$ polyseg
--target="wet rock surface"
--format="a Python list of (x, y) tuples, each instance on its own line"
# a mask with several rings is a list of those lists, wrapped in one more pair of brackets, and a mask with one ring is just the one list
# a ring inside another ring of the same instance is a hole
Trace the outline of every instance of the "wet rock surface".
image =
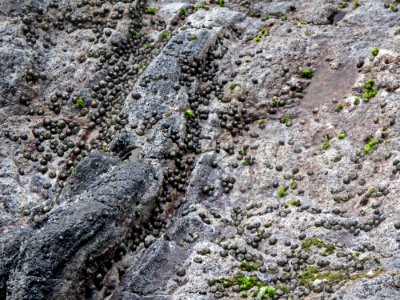
[(318, 1), (264, 1), (227, 0), (191, 1), (97, 0), (49, 1), (1, 1), (0, 8), (0, 299), (119, 299), (400, 299), (399, 249), (400, 237), (399, 206), (400, 146), (398, 121), (400, 112), (400, 18), (398, 1)]

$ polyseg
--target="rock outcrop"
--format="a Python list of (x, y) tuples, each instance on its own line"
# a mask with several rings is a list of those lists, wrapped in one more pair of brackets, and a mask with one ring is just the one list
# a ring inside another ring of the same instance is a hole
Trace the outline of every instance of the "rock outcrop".
[(398, 203), (400, 167), (400, 33), (398, 1), (285, 0), (214, 0), (202, 1), (88, 0), (54, 1), (21, 0), (0, 2), (0, 299), (77, 299), (150, 300), (268, 299), (400, 299), (400, 228)]

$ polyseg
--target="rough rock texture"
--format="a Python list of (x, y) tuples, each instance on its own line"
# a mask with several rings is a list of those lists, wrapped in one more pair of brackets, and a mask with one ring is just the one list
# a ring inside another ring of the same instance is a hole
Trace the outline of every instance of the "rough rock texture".
[[(85, 293), (84, 288), (77, 288), (88, 264), (88, 258), (94, 259), (113, 254), (125, 241), (131, 233), (132, 226), (137, 226), (149, 221), (150, 212), (154, 208), (161, 185), (162, 175), (153, 167), (144, 163), (136, 162), (124, 163), (117, 159), (101, 153), (94, 153), (81, 162), (60, 197), (64, 202), (35, 223), (32, 229), (23, 233), (4, 237), (2, 250), (11, 253), (2, 258), (2, 276), (3, 286), (6, 286), (6, 295), (12, 299), (45, 299), (49, 297), (56, 299), (65, 299), (78, 298)], [(8, 259), (12, 255), (12, 262)]]
[(21, 0), (0, 2), (0, 299), (76, 299), (151, 300), (261, 299), (400, 299), (400, 209), (398, 204), (400, 167), (400, 25), (398, 1), (280, 0), (136, 1), (90, 0), (53, 1)]

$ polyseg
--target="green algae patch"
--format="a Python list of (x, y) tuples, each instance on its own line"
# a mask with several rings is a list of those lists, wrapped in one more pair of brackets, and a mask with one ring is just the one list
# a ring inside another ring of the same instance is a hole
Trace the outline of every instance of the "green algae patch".
[(305, 286), (315, 281), (316, 280), (322, 280), (327, 282), (330, 284), (336, 284), (341, 282), (345, 282), (351, 279), (350, 275), (342, 271), (332, 272), (320, 272), (319, 268), (315, 266), (310, 266), (300, 273), (299, 279), (301, 284)]
[(381, 268), (362, 273), (356, 273), (350, 274), (343, 271), (321, 272), (319, 268), (315, 266), (310, 266), (301, 272), (299, 276), (299, 280), (301, 285), (306, 286), (312, 283), (316, 280), (324, 281), (331, 285), (342, 283), (346, 283), (348, 281), (360, 279), (365, 278), (372, 278), (376, 277), (385, 272), (385, 269)]
[(275, 287), (270, 286), (268, 283), (261, 281), (257, 277), (253, 276), (237, 276), (234, 278), (222, 278), (214, 280), (214, 282), (220, 284), (225, 288), (229, 288), (235, 286), (239, 286), (240, 292), (243, 292), (251, 290), (251, 297), (259, 299), (268, 299), (273, 298), (276, 294), (276, 290), (279, 289), (283, 292), (288, 291), (288, 289), (282, 286), (281, 288)]
[(257, 266), (253, 264), (246, 262), (242, 262), (240, 265), (240, 267), (242, 270), (250, 272), (251, 271), (255, 271), (257, 270)]
[(314, 237), (305, 241), (301, 244), (301, 248), (304, 249), (308, 249), (312, 247), (322, 248), (326, 250), (322, 253), (320, 254), (323, 256), (328, 256), (334, 253), (335, 249), (334, 245), (326, 243), (319, 239), (315, 237)]

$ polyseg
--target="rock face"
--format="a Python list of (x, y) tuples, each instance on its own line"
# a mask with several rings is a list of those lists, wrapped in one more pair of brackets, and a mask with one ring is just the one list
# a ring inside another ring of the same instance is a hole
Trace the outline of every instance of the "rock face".
[(400, 27), (397, 1), (282, 0), (256, 1), (234, 0), (184, 1), (106, 0), (38, 1), (19, 0), (0, 3), (0, 269), (0, 299), (111, 299), (116, 300), (149, 299), (155, 300), (184, 299), (400, 299), (400, 228), (398, 203), (400, 167)]
[(155, 205), (158, 194), (161, 189), (162, 176), (155, 167), (144, 163), (136, 162), (125, 163), (102, 153), (93, 153), (82, 161), (70, 179), (60, 198), (64, 203), (36, 222), (34, 228), (21, 234), (6, 236), (3, 244), (4, 249), (13, 259), (9, 262), (9, 256), (4, 257), (2, 274), (3, 278), (3, 297), (5, 292), (7, 299), (45, 299), (49, 297), (56, 299), (69, 299), (78, 298), (86, 293), (84, 287), (79, 287), (79, 282), (95, 259), (115, 254), (119, 256), (118, 251), (125, 251), (125, 242), (130, 237), (133, 226), (139, 226), (149, 221), (151, 212)]

